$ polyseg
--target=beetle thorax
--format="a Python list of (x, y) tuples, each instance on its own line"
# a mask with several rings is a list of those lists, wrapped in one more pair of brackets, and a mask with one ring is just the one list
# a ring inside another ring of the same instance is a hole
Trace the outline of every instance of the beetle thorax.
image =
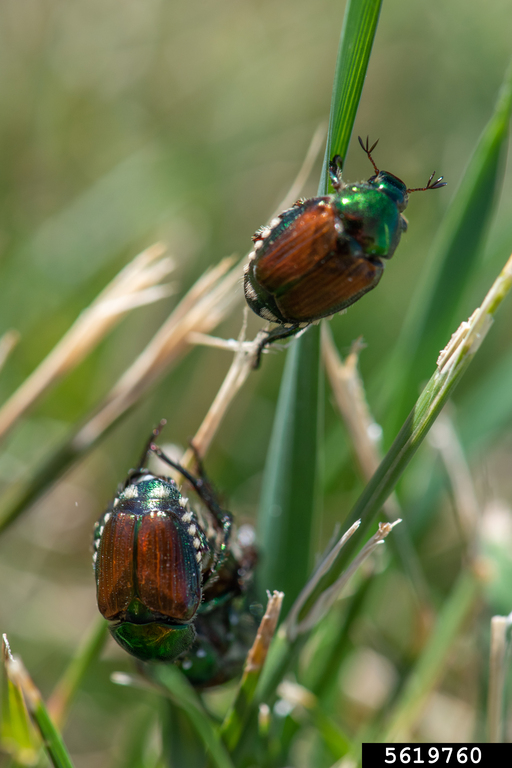
[(379, 173), (369, 179), (369, 183), (389, 196), (397, 206), (399, 211), (403, 212), (407, 206), (408, 200), (407, 188), (403, 181), (390, 172), (384, 171), (379, 171)]

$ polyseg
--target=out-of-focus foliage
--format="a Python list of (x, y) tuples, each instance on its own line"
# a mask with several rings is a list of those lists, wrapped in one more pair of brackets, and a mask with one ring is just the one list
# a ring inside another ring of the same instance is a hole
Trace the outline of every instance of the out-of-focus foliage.
[[(163, 238), (178, 263), (177, 278), (183, 292), (205, 268), (227, 254), (247, 252), (253, 231), (265, 221), (291, 184), (318, 123), (327, 119), (341, 20), (340, 9), (331, 2), (222, 0), (179, 3), (174, 0), (3, 0), (0, 15), (0, 329), (17, 328), (23, 337), (0, 375), (0, 402), (13, 392), (120, 267), (150, 243)], [(381, 139), (374, 159), (413, 187), (424, 185), (434, 169), (450, 183), (443, 192), (412, 196), (407, 212), (409, 229), (377, 289), (332, 322), (331, 328), (342, 353), (362, 334), (367, 345), (360, 361), (376, 419), (382, 420), (379, 378), (392, 352), (417, 282), (422, 277), (437, 226), (491, 112), (509, 59), (512, 12), (507, 0), (430, 2), (390, 0), (384, 4), (354, 133)], [(201, 348), (193, 351), (102, 445), (0, 539), (0, 614), (3, 627), (46, 697), (97, 614), (89, 551), (92, 525), (139, 454), (150, 428), (162, 417), (169, 419), (165, 438), (183, 447), (198, 427), (230, 363), (228, 352)], [(508, 303), (454, 398), (454, 412), (473, 471), (494, 570), (509, 575), (512, 534), (512, 432), (500, 402), (511, 399), (512, 306)], [(385, 700), (414, 659), (423, 638), (406, 578), (398, 568), (390, 566), (370, 588), (342, 653), (347, 654), (337, 686), (324, 684), (333, 717), (352, 735)], [(109, 388), (177, 302), (172, 298), (131, 314), (72, 375), (52, 392), (9, 438), (0, 455), (0, 479), (3, 487), (27, 474)], [(128, 657), (110, 643), (101, 662), (93, 666), (76, 701), (64, 736), (77, 768), (130, 765), (128, 756), (139, 750), (138, 729), (150, 734), (160, 706), (155, 696), (110, 684), (109, 672), (133, 669)], [(240, 521), (254, 519), (284, 355), (272, 352), (239, 395), (210, 451), (206, 466)], [(460, 567), (461, 545), (442, 478), (432, 479), (438, 455), (425, 444), (401, 484), (403, 509), (413, 509), (416, 544), (435, 605), (441, 604)], [(480, 736), (478, 703), (488, 619), (484, 612), (478, 632), (460, 638), (457, 657), (421, 722), (419, 739), (437, 741), (458, 738)], [(319, 551), (364, 487), (343, 429), (327, 398), (325, 424), (323, 518), (317, 534)], [(474, 310), (512, 249), (512, 176), (506, 169), (501, 198), (489, 234), (459, 309), (461, 322)], [(353, 140), (345, 166), (346, 178), (357, 180), (372, 174), (367, 159)], [(308, 653), (327, 647), (346, 617), (336, 606)], [(305, 727), (294, 750), (298, 767), (310, 765), (316, 740)], [(502, 580), (489, 589), (489, 610), (508, 614), (512, 607)], [(321, 669), (303, 662), (302, 681), (320, 694)], [(242, 320), (239, 310), (219, 329), (219, 335), (236, 337)], [(320, 161), (303, 194), (316, 194)], [(495, 408), (484, 424), (480, 417), (482, 397)], [(259, 329), (259, 319), (250, 317), (249, 335)], [(156, 736), (146, 749), (158, 754)], [(223, 709), (222, 693), (210, 705)], [(427, 370), (434, 370), (434, 359), (424, 361)]]

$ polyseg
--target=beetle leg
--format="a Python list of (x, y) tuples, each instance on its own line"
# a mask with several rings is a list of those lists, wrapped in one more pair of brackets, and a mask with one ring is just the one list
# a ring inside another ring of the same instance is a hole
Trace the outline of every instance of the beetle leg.
[(332, 186), (337, 192), (343, 186), (342, 176), (342, 171), (343, 161), (341, 156), (337, 155), (330, 161), (328, 170)]
[(278, 326), (272, 330), (267, 332), (267, 336), (261, 341), (256, 350), (253, 361), (252, 368), (255, 370), (259, 368), (261, 361), (261, 356), (264, 348), (275, 341), (291, 337), (305, 329), (303, 324), (295, 324), (290, 327), (286, 328), (282, 326)]
[[(232, 527), (232, 517), (231, 513), (220, 506), (217, 496), (213, 488), (207, 479), (200, 461), (199, 462), (200, 477), (196, 478), (186, 469), (166, 456), (158, 446), (151, 442), (149, 450), (170, 466), (180, 472), (192, 486), (198, 495), (202, 500), (212, 515), (217, 528), (221, 535), (221, 541), (220, 545), (215, 553), (213, 570), (216, 570), (221, 564), (225, 558)], [(198, 457), (195, 448), (191, 446), (197, 459)]]

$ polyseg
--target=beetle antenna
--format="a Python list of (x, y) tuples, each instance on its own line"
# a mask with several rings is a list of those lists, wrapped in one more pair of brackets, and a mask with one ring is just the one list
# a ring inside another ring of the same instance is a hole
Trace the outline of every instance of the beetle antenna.
[(332, 159), (329, 164), (329, 174), (332, 186), (338, 192), (343, 183), (342, 180), (342, 171), (343, 161), (340, 155), (335, 155)]
[(432, 185), (432, 181), (435, 175), (435, 170), (430, 176), (426, 186), (422, 188), (406, 189), (408, 194), (413, 192), (420, 191), (425, 191), (431, 189), (438, 189), (447, 185), (447, 183), (442, 181), (444, 177), (440, 176)]
[(366, 141), (364, 144), (361, 136), (357, 136), (361, 147), (366, 154), (368, 158), (372, 164), (376, 174), (378, 174), (379, 170), (376, 165), (371, 155), (378, 143), (379, 139), (376, 140), (370, 148), (369, 143), (369, 136), (366, 137)]
[(153, 429), (149, 438), (145, 446), (145, 448), (138, 465), (137, 464), (138, 469), (142, 469), (144, 467), (148, 453), (152, 450), (152, 445), (156, 437), (158, 437), (160, 433), (166, 424), (167, 423), (166, 419), (162, 419), (157, 426)]

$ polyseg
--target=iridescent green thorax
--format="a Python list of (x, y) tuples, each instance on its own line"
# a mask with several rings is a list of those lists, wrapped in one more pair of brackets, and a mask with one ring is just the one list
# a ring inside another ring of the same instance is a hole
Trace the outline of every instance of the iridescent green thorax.
[[(344, 185), (337, 194), (332, 196), (331, 203), (338, 213), (343, 226), (344, 235), (354, 240), (360, 247), (361, 255), (368, 257), (379, 257), (389, 259), (395, 251), (399, 243), (402, 233), (406, 228), (406, 222), (397, 204), (386, 188), (381, 185), (376, 185), (370, 181)], [(356, 256), (357, 246), (353, 245), (352, 251)]]
[(342, 179), (342, 159), (336, 155), (329, 164), (329, 174), (334, 193), (329, 196), (298, 200), (292, 208), (282, 212), (266, 226), (259, 229), (253, 237), (254, 246), (244, 270), (244, 291), (246, 300), (251, 309), (262, 318), (282, 326), (268, 331), (255, 354), (254, 367), (258, 367), (262, 350), (270, 343), (296, 334), (309, 325), (344, 309), (357, 301), (379, 283), (384, 269), (383, 259), (391, 259), (400, 241), (401, 235), (407, 228), (407, 220), (401, 215), (407, 206), (409, 192), (442, 188), (442, 176), (433, 183), (433, 173), (425, 187), (410, 189), (395, 175), (377, 168), (372, 156), (377, 141), (371, 147), (368, 138), (365, 143), (359, 138), (361, 146), (374, 168), (376, 174), (366, 181), (349, 184)]
[(379, 171), (379, 173), (368, 180), (368, 183), (387, 194), (396, 205), (399, 211), (403, 212), (407, 206), (408, 202), (408, 197), (407, 188), (403, 181), (394, 175), (386, 171)]
[[(158, 502), (164, 499), (170, 503), (174, 502), (179, 503), (182, 496), (174, 482), (169, 478), (147, 474), (135, 479), (129, 487), (136, 485), (140, 502), (144, 504), (154, 501)], [(126, 489), (119, 494), (119, 500), (130, 497), (126, 495)]]

